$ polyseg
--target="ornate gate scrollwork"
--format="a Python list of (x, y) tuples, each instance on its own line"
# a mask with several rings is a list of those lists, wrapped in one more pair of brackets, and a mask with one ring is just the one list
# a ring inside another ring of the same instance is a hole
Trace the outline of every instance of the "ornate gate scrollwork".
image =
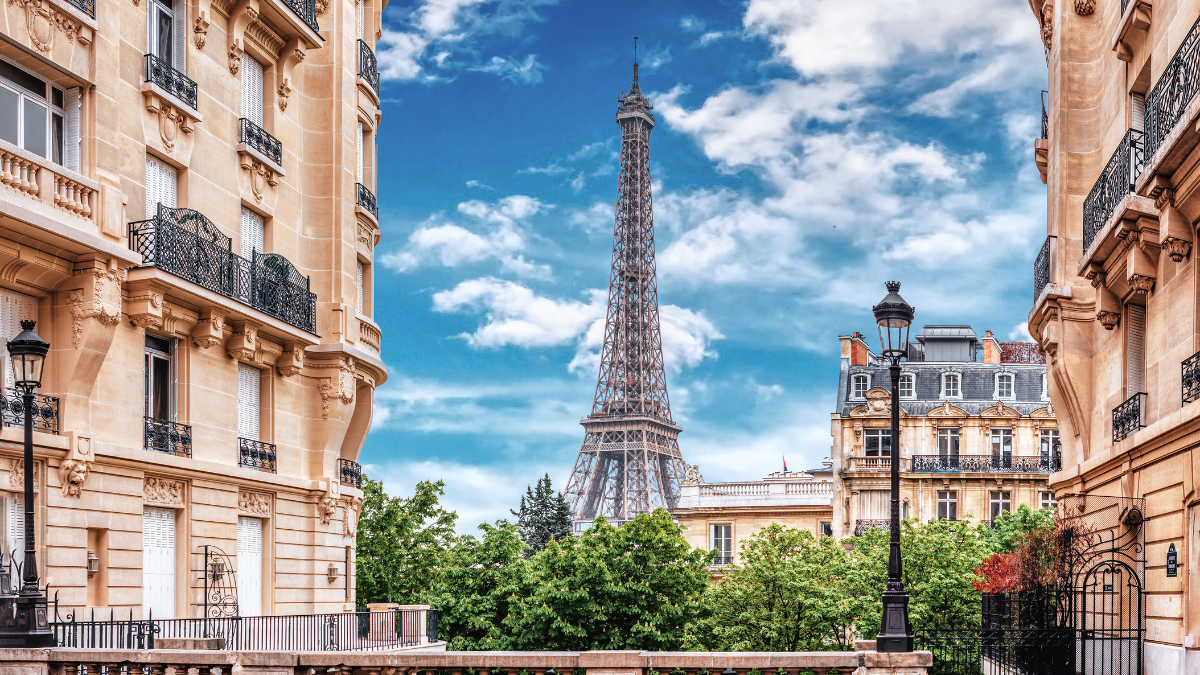
[(203, 618), (218, 618), (239, 616), (236, 575), (229, 557), (218, 547), (206, 544), (203, 548), (204, 564), (204, 592), (203, 599), (204, 605)]

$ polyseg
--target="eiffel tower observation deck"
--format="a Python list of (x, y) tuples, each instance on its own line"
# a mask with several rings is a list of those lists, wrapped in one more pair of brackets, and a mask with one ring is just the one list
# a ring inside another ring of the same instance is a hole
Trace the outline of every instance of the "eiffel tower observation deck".
[(663, 361), (656, 281), (654, 228), (648, 146), (655, 120), (649, 102), (639, 88), (636, 46), (632, 88), (618, 99), (617, 121), (621, 130), (621, 148), (613, 249), (605, 333), (592, 412), (580, 422), (586, 433), (566, 489), (576, 533), (601, 514), (616, 525), (659, 507), (673, 508), (679, 500), (679, 487), (685, 468), (676, 438), (683, 429), (672, 421)]

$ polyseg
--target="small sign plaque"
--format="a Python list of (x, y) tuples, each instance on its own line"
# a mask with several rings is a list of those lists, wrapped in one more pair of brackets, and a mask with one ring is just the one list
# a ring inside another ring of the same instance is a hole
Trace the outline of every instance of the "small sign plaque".
[(1112, 592), (1113, 590), (1113, 585), (1111, 584), (1104, 584), (1103, 587), (1103, 591), (1106, 592)]
[(1178, 557), (1176, 546), (1172, 543), (1169, 547), (1166, 560), (1166, 575), (1169, 577), (1177, 577)]

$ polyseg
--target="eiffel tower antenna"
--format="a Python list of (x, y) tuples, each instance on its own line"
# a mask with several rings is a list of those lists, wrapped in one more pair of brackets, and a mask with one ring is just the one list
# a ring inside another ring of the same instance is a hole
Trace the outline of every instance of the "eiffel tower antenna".
[(685, 468), (676, 439), (683, 429), (672, 421), (663, 362), (657, 293), (654, 234), (648, 144), (655, 121), (650, 103), (639, 88), (635, 38), (634, 80), (630, 90), (620, 97), (616, 120), (622, 132), (613, 250), (605, 333), (592, 412), (581, 421), (586, 434), (564, 494), (571, 504), (576, 532), (599, 515), (618, 525), (658, 507), (671, 508), (676, 505)]

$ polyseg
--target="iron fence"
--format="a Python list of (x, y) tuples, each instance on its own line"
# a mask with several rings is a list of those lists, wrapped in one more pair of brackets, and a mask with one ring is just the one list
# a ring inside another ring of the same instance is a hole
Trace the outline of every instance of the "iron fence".
[(163, 60), (152, 54), (145, 54), (145, 81), (159, 86), (185, 103), (194, 110), (198, 110), (198, 86), (195, 82)]
[(889, 532), (891, 523), (890, 519), (858, 519), (854, 531), (854, 536), (861, 536), (869, 530), (874, 529), (879, 529), (885, 532)]
[(267, 443), (239, 437), (239, 466), (276, 472), (276, 444)]
[(378, 220), (378, 210), (376, 198), (373, 192), (360, 183), (356, 184), (357, 190), (357, 205), (367, 210)]
[(432, 643), (439, 641), (439, 622), (440, 614), (439, 610), (433, 609), (429, 609), (425, 611), (427, 617), (426, 626), (427, 640)]
[(147, 416), (144, 419), (144, 449), (182, 456), (191, 457), (192, 435), (190, 425), (155, 418)]
[(1051, 237), (1047, 237), (1036, 258), (1034, 264), (1034, 286), (1033, 299), (1036, 302), (1045, 288), (1050, 283), (1050, 243)]
[(911, 458), (911, 472), (916, 473), (961, 473), (1050, 474), (1058, 470), (1058, 463), (1054, 457), (1032, 456), (982, 455), (951, 455), (916, 455)]
[(1133, 191), (1134, 185), (1145, 164), (1146, 155), (1142, 132), (1130, 128), (1109, 160), (1083, 203), (1083, 249), (1087, 251), (1098, 234), (1123, 198)]
[(1174, 128), (1180, 121), (1187, 107), (1200, 89), (1200, 19), (1198, 19), (1185, 38), (1145, 99), (1144, 126), (1146, 133), (1146, 158), (1154, 155)]
[(1040, 138), (1044, 140), (1048, 139), (1048, 108), (1047, 104), (1048, 92), (1047, 90), (1041, 90), (1041, 134)]
[[(40, 394), (35, 394), (33, 413), (33, 427), (35, 431), (40, 431), (57, 435), (60, 431), (59, 398), (52, 396)], [(5, 426), (24, 428), (26, 414), (24, 398), (12, 388), (5, 392), (0, 394), (0, 415)]]
[(1128, 399), (1112, 410), (1112, 436), (1113, 442), (1120, 441), (1144, 427), (1144, 413), (1146, 393), (1140, 392), (1133, 395)]
[(378, 96), (380, 87), (380, 83), (376, 57), (370, 46), (364, 40), (358, 39), (358, 76), (363, 78), (370, 85)]
[(352, 460), (338, 458), (338, 465), (339, 482), (343, 484), (358, 488), (361, 486), (361, 465)]
[(95, 0), (69, 0), (70, 4), (94, 19), (95, 17)]
[(282, 165), (282, 143), (253, 121), (246, 118), (240, 118), (239, 133), (239, 141), (245, 144), (269, 158), (278, 165)]
[(1200, 398), (1200, 352), (1197, 352), (1183, 361), (1181, 365), (1182, 369), (1182, 402), (1185, 404)]
[(315, 0), (285, 0), (290, 9), (316, 33), (320, 31), (316, 10), (316, 4)]

